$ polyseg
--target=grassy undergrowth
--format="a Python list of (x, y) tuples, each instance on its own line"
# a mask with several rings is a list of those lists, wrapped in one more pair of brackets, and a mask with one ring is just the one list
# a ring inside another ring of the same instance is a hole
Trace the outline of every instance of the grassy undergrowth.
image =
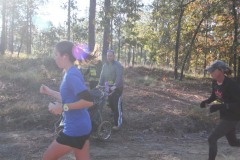
[(52, 99), (39, 93), (39, 89), (42, 84), (46, 84), (51, 87), (57, 89), (61, 76), (61, 71), (57, 67), (53, 59), (47, 58), (40, 58), (12, 57), (7, 55), (1, 57), (0, 62), (0, 66), (2, 66), (0, 69), (0, 110), (1, 108), (0, 117), (1, 121), (0, 122), (2, 129), (9, 130), (21, 129), (38, 128), (52, 127), (53, 122), (55, 121), (57, 117), (50, 115), (47, 109), (48, 101), (49, 103)]
[[(58, 91), (58, 89), (62, 74), (60, 69), (58, 69), (53, 59), (49, 58), (20, 58), (4, 56), (0, 60), (0, 84), (0, 124), (3, 130), (7, 130), (32, 129), (36, 128), (54, 130), (53, 125), (59, 118), (59, 116), (54, 116), (49, 113), (47, 109), (48, 102), (55, 100), (39, 93), (39, 88), (41, 84), (45, 84)], [(140, 117), (147, 118), (139, 115), (138, 114), (136, 119), (130, 116), (128, 118), (126, 113), (125, 115), (126, 120), (133, 123), (126, 125), (130, 127), (146, 128), (151, 131), (162, 132), (179, 132), (179, 130), (185, 132), (194, 132), (200, 130), (209, 128), (209, 126), (213, 125), (213, 118), (206, 117), (206, 113), (197, 107), (182, 108), (181, 114), (168, 118), (166, 113), (154, 113), (150, 115), (143, 113), (150, 119), (148, 124), (144, 119), (140, 126), (132, 126), (135, 120), (141, 121)], [(173, 78), (173, 73), (168, 70), (144, 68), (145, 67), (138, 67), (134, 68), (126, 68), (124, 74), (126, 86), (135, 87), (154, 89), (161, 86), (165, 89), (174, 88), (177, 90), (192, 90), (197, 89), (196, 86), (200, 86), (202, 90), (206, 90), (210, 84), (208, 79), (204, 79), (191, 77), (187, 77), (182, 81), (175, 81)], [(130, 105), (129, 104), (133, 103), (132, 107), (136, 107), (136, 104), (140, 99), (136, 99), (136, 103), (133, 98), (129, 100), (125, 99), (124, 104)], [(142, 98), (145, 99), (149, 99), (149, 94)], [(150, 94), (157, 94), (153, 91), (150, 91)], [(155, 103), (159, 103), (158, 98)], [(206, 88), (202, 88), (204, 85)]]

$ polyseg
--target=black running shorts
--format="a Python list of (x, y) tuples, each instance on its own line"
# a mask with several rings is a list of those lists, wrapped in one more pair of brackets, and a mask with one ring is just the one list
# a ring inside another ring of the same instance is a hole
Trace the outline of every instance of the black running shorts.
[(76, 137), (69, 136), (65, 134), (61, 131), (58, 135), (56, 139), (57, 142), (63, 145), (65, 145), (75, 148), (82, 149), (86, 141), (89, 139), (90, 135), (90, 134), (82, 136)]

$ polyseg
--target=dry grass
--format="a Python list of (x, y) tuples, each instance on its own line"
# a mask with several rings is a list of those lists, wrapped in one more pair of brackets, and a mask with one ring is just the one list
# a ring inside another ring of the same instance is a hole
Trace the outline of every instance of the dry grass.
[(207, 114), (209, 109), (200, 109), (199, 102), (206, 98), (207, 94), (210, 93), (210, 79), (200, 79), (192, 77), (188, 77), (182, 81), (177, 81), (173, 79), (173, 72), (159, 69), (153, 69), (140, 67), (138, 68), (127, 68), (125, 74), (126, 84), (125, 91), (127, 94), (124, 98), (124, 106), (128, 107), (126, 115), (126, 121), (133, 121), (133, 123), (129, 124), (129, 128), (134, 128), (137, 130), (144, 130), (144, 132), (152, 132), (183, 135), (181, 134), (196, 132), (204, 130), (210, 131), (217, 119), (218, 115), (215, 114), (210, 116)]
[(57, 82), (51, 79), (59, 79), (61, 75), (55, 64), (55, 63), (52, 59), (22, 58), (11, 57), (7, 56), (2, 56), (0, 62), (1, 67), (0, 70), (0, 109), (1, 107), (0, 117), (1, 121), (0, 121), (2, 129), (8, 130), (23, 129), (35, 128), (52, 127), (52, 123), (48, 123), (55, 121), (56, 117), (50, 115), (47, 109), (47, 104), (51, 99), (45, 96), (39, 94), (39, 89), (42, 83), (47, 84), (53, 87), (57, 88)]
[[(177, 81), (173, 80), (173, 73), (169, 71), (139, 67), (137, 68), (129, 68), (125, 69), (125, 80), (126, 86), (124, 92), (124, 100), (126, 127), (147, 132), (160, 132), (178, 134), (189, 132), (196, 132), (202, 130), (207, 130), (215, 123), (216, 115), (210, 117), (206, 115), (206, 110), (198, 109), (199, 102), (205, 98), (209, 88), (209, 79), (188, 78), (183, 81)], [(57, 90), (62, 75), (60, 70), (56, 67), (55, 62), (51, 59), (43, 59), (37, 58), (33, 59), (23, 58), (22, 59), (11, 57), (2, 57), (0, 61), (0, 65), (5, 67), (0, 68), (0, 117), (0, 123), (3, 129), (12, 130), (18, 129), (43, 128), (53, 129), (53, 124), (58, 118), (51, 115), (47, 110), (47, 104), (53, 100), (48, 97), (39, 94), (39, 86), (44, 83)]]

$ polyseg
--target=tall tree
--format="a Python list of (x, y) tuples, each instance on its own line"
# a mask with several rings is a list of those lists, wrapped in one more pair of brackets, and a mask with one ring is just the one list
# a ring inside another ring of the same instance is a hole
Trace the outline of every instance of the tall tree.
[(239, 20), (238, 22), (237, 11), (237, 2), (236, 0), (232, 0), (232, 11), (234, 22), (234, 35), (232, 47), (232, 50), (231, 50), (234, 56), (234, 77), (236, 80), (237, 76), (237, 54), (238, 38), (238, 24)]
[(32, 53), (32, 20), (34, 9), (33, 1), (31, 0), (27, 0), (27, 6), (26, 4), (27, 10), (27, 16), (26, 14), (27, 18), (26, 16), (27, 22), (27, 44), (26, 42), (27, 48), (27, 53), (30, 54)]
[(179, 56), (178, 58), (179, 50), (180, 37), (181, 29), (181, 24), (184, 11), (184, 6), (183, 4), (184, 0), (181, 0), (180, 5), (180, 10), (178, 20), (177, 34), (176, 38), (175, 53), (174, 60), (175, 58), (174, 65), (174, 78), (177, 79), (178, 77), (178, 60)]
[(102, 56), (102, 61), (105, 62), (106, 60), (106, 53), (109, 48), (110, 40), (110, 19), (111, 13), (110, 9), (111, 5), (111, 1), (109, 0), (105, 0), (104, 3), (104, 12), (105, 10), (104, 17), (104, 26), (103, 41)]
[(129, 0), (125, 0), (124, 2), (120, 1), (123, 5), (122, 9), (123, 17), (125, 17), (123, 28), (124, 28), (124, 42), (126, 46), (127, 48), (128, 46), (127, 61), (127, 62), (129, 66), (131, 61), (133, 67), (135, 63), (135, 52), (137, 49), (137, 41), (139, 34), (139, 32), (137, 28), (137, 21), (141, 20), (140, 19), (140, 13), (143, 6), (144, 5), (140, 2), (142, 1), (133, 0), (135, 1)]
[(75, 25), (81, 20), (77, 19), (77, 14), (79, 14), (73, 11), (78, 11), (77, 2), (76, 0), (68, 0), (68, 1), (62, 4), (61, 7), (65, 10), (67, 10), (67, 22), (66, 20), (67, 31), (66, 36), (67, 40), (74, 40), (73, 32), (73, 28), (75, 28)]
[(175, 59), (174, 66), (175, 64), (174, 69), (174, 78), (177, 79), (178, 77), (178, 59), (180, 41), (181, 29), (181, 25), (183, 16), (186, 6), (192, 2), (196, 1), (195, 0), (191, 0), (189, 3), (189, 0), (181, 0), (179, 6), (180, 11), (179, 14), (178, 21), (177, 34), (176, 38), (175, 53)]
[(71, 25), (70, 27), (71, 23), (71, 0), (68, 0), (68, 13), (67, 26), (67, 39), (70, 40), (70, 31)]
[(191, 53), (195, 40), (198, 33), (201, 25), (204, 19), (204, 16), (200, 21), (197, 27), (191, 40), (190, 46), (189, 49), (188, 49), (183, 62), (181, 71), (180, 80), (184, 79), (183, 78), (183, 74), (185, 65), (187, 60)]
[[(151, 57), (150, 61), (155, 63), (162, 64), (166, 64), (169, 68), (170, 62), (170, 60), (173, 61), (173, 52), (175, 44), (175, 34), (177, 17), (171, 15), (177, 15), (175, 14), (178, 13), (178, 9), (176, 13), (176, 8), (179, 8), (178, 7), (175, 1), (170, 1), (154, 0), (151, 6), (152, 10), (150, 20), (150, 25), (152, 29), (149, 32), (149, 38), (145, 37), (148, 39), (148, 47), (151, 51), (150, 52)], [(162, 56), (158, 55), (161, 54)]]
[(2, 26), (1, 39), (1, 43), (0, 48), (1, 54), (4, 54), (5, 53), (6, 45), (6, 21), (5, 23), (6, 19), (6, 0), (2, 0)]
[(88, 44), (90, 52), (92, 52), (94, 50), (95, 44), (95, 23), (96, 7), (96, 0), (90, 0), (89, 16), (89, 29), (88, 40)]
[(10, 31), (11, 29), (9, 39), (10, 39), (9, 42), (9, 48), (12, 54), (13, 54), (14, 50), (14, 31), (15, 27), (14, 23), (15, 25), (15, 21), (16, 7), (15, 0), (13, 0), (13, 3), (11, 7), (11, 12), (12, 10), (11, 15), (11, 24)]

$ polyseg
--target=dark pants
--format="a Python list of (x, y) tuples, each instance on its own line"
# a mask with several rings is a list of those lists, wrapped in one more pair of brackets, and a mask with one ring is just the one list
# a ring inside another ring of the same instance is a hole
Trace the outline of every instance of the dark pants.
[(114, 114), (114, 125), (120, 127), (122, 124), (122, 90), (118, 89), (114, 89), (116, 90), (111, 94), (110, 94), (108, 98), (109, 104), (109, 105), (111, 109)]
[(215, 160), (215, 158), (217, 154), (217, 140), (224, 136), (226, 137), (230, 146), (236, 146), (240, 147), (240, 142), (236, 137), (236, 132), (235, 134), (236, 129), (237, 121), (233, 121), (221, 120), (217, 127), (215, 129), (209, 137), (208, 139), (209, 147), (209, 160)]

